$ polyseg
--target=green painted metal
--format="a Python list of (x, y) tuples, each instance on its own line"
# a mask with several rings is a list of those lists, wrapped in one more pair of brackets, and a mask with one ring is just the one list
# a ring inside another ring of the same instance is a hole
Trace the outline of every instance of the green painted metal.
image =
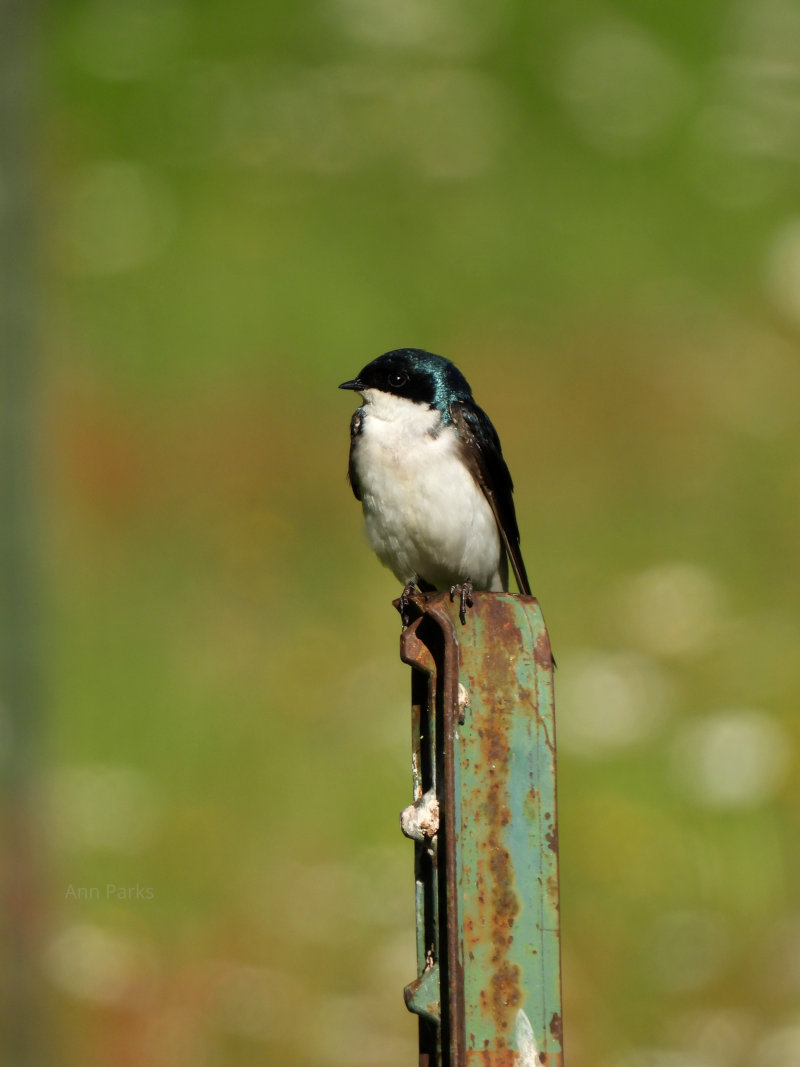
[(404, 832), (415, 840), (418, 978), (405, 988), (407, 1006), (420, 1016), (420, 1067), (535, 1067), (563, 1067), (562, 1053), (553, 661), (542, 615), (534, 597), (501, 593), (475, 593), (464, 625), (447, 593), (414, 596), (401, 642), (401, 658), (412, 666), (412, 766), (414, 803), (400, 816)]

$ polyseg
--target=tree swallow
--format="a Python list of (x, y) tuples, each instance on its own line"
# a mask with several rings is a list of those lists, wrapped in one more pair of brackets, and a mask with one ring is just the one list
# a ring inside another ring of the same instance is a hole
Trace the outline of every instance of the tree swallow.
[(449, 588), (452, 597), (459, 593), (462, 623), (473, 590), (507, 591), (509, 560), (520, 592), (530, 594), (530, 587), (520, 550), (520, 538), (512, 496), (513, 485), (496, 430), (487, 415), (474, 401), (469, 383), (451, 361), (423, 350), (408, 348), (387, 352), (364, 367), (355, 379), (342, 383), (338, 388), (359, 391), (365, 403), (352, 415), (348, 478), (356, 498), (362, 502), (367, 538), (374, 552), (404, 585), (401, 608), (403, 614), (415, 585), (423, 592)]

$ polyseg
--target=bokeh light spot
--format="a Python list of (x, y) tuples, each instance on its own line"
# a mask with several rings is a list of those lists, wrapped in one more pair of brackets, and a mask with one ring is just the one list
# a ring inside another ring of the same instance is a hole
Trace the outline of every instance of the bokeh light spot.
[(567, 46), (557, 86), (563, 101), (585, 139), (595, 147), (610, 153), (637, 154), (658, 140), (675, 120), (688, 94), (688, 78), (663, 46), (643, 29), (632, 24), (610, 22), (584, 31)]
[(714, 576), (707, 570), (697, 565), (680, 562), (670, 562), (651, 567), (627, 580), (620, 590), (621, 620), (625, 636), (632, 644), (652, 654), (665, 657), (693, 656), (704, 652), (713, 643), (725, 604), (724, 590)]
[(715, 712), (686, 724), (676, 738), (671, 755), (672, 774), (678, 788), (696, 802), (707, 807), (723, 809), (756, 806), (770, 799), (783, 785), (792, 760), (792, 747), (790, 739), (779, 723), (762, 711), (747, 709)]
[(165, 184), (153, 170), (132, 160), (112, 160), (91, 162), (77, 172), (63, 196), (61, 218), (61, 265), (68, 273), (92, 275), (114, 274), (139, 268), (158, 256), (167, 245), (174, 226), (174, 211), (172, 198)]
[(796, 1067), (800, 1062), (800, 1022), (776, 1028), (767, 1034), (757, 1043), (753, 1060), (753, 1067)]
[(783, 223), (773, 235), (767, 250), (764, 272), (764, 283), (768, 295), (777, 309), (790, 320), (800, 324), (800, 217), (795, 217)]
[(160, 804), (154, 787), (149, 778), (132, 766), (96, 764), (55, 768), (46, 787), (46, 812), (54, 843), (65, 849), (97, 849), (128, 853), (139, 852), (150, 843), (160, 817)]
[(508, 17), (508, 1), (504, 0), (489, 5), (471, 0), (441, 0), (436, 4), (413, 0), (398, 4), (390, 0), (333, 0), (330, 6), (334, 19), (353, 40), (365, 45), (396, 49), (411, 47), (445, 55), (464, 55), (474, 53), (493, 39)]
[(633, 653), (584, 652), (570, 658), (570, 669), (559, 682), (558, 727), (560, 745), (567, 751), (589, 758), (600, 758), (647, 741), (660, 727), (670, 708), (673, 697), (670, 682), (658, 665), (646, 657)]
[(148, 996), (155, 978), (156, 962), (152, 949), (143, 939), (121, 934), (93, 924), (72, 924), (58, 933), (45, 949), (44, 967), (50, 979), (73, 997), (101, 1004), (127, 1003)]

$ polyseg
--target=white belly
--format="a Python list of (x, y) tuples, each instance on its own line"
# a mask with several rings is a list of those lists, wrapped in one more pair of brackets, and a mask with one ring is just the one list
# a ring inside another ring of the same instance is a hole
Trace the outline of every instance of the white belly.
[(476, 589), (503, 590), (501, 574), (502, 548), (495, 520), (486, 498), (460, 459), (454, 430), (447, 426), (434, 438), (429, 431), (439, 424), (439, 412), (403, 399), (366, 391), (362, 432), (356, 443), (354, 461), (362, 498), (368, 542), (381, 560), (403, 584), (418, 577), (441, 589), (470, 578)]

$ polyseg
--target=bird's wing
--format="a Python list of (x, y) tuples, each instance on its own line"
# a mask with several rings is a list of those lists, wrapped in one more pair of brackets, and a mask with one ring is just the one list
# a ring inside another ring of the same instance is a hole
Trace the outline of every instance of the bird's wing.
[(520, 549), (520, 537), (512, 495), (513, 483), (506, 463), (503, 457), (499, 437), (487, 414), (477, 405), (456, 401), (450, 405), (450, 414), (461, 442), (462, 454), (465, 463), (490, 504), (520, 592), (526, 594), (532, 593)]
[(350, 443), (348, 473), (348, 479), (356, 499), (361, 501), (361, 493), (354, 462), (354, 452), (357, 445), (357, 439), (361, 433), (362, 429), (363, 416), (360, 408), (354, 412), (351, 420), (350, 429)]

